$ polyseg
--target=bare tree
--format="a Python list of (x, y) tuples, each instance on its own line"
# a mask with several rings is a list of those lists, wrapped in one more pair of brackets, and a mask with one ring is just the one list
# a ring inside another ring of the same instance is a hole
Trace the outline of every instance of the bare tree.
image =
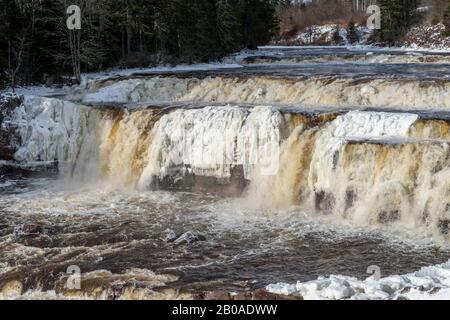
[(6, 72), (10, 80), (11, 86), (14, 93), (17, 81), (17, 76), (22, 66), (23, 62), (24, 53), (26, 48), (27, 32), (25, 29), (17, 42), (18, 43), (17, 47), (13, 45), (11, 41), (9, 41), (9, 49), (10, 53), (8, 70)]

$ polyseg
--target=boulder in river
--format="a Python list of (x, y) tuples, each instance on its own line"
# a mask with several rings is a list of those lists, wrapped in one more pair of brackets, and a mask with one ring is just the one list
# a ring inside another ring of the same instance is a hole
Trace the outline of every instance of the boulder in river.
[(175, 244), (190, 244), (199, 241), (205, 241), (206, 239), (207, 238), (196, 231), (188, 231), (183, 234), (174, 241)]
[(166, 242), (175, 242), (173, 241), (177, 240), (178, 236), (174, 231), (170, 229), (166, 229), (160, 239)]

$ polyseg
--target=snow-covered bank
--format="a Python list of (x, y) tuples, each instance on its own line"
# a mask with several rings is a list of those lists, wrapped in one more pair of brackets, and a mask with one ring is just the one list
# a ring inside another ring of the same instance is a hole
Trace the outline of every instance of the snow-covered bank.
[[(327, 24), (325, 25), (312, 25), (303, 30), (299, 31), (294, 37), (287, 37), (274, 41), (273, 44), (280, 45), (322, 45), (343, 44), (349, 44), (350, 42), (349, 35), (345, 25)], [(355, 32), (359, 40), (358, 44), (364, 44), (368, 43), (373, 31), (364, 26), (357, 26)]]
[[(328, 277), (320, 277), (316, 280), (294, 284), (278, 283), (267, 286), (266, 289), (270, 292), (278, 294), (301, 296), (307, 300), (332, 299), (330, 300), (347, 299), (359, 300), (366, 299), (410, 299), (414, 300), (419, 299), (446, 300), (450, 299), (450, 261), (439, 265), (425, 267), (416, 272), (403, 275), (395, 275), (377, 279), (375, 275), (363, 280), (341, 275), (332, 275)], [(375, 266), (372, 270), (376, 270)]]
[(273, 45), (261, 46), (257, 49), (266, 54), (275, 56), (281, 54), (276, 52), (276, 50), (300, 50), (323, 49), (344, 49), (353, 52), (364, 51), (369, 54), (378, 53), (395, 53), (418, 54), (435, 53), (450, 54), (450, 47), (434, 48), (430, 47), (410, 46), (383, 46), (372, 44), (355, 44), (351, 45), (279, 45)]
[[(349, 45), (348, 33), (345, 27), (340, 25), (338, 30), (336, 25), (329, 24), (325, 25), (314, 25), (298, 32), (296, 35), (283, 38), (279, 40), (272, 42), (273, 46), (282, 46), (286, 47), (305, 46), (309, 47), (320, 46), (328, 46), (332, 47), (336, 45)], [(399, 40), (395, 45), (402, 50), (416, 50), (432, 52), (450, 52), (450, 36), (445, 36), (445, 27), (443, 23), (439, 23), (434, 25), (419, 25), (411, 28), (403, 39)], [(374, 43), (374, 39), (371, 39), (373, 31), (364, 26), (360, 26), (356, 28), (356, 33), (359, 40), (354, 44), (357, 46), (372, 46), (371, 43)]]
[(407, 34), (405, 38), (402, 42), (404, 48), (415, 50), (439, 51), (450, 52), (450, 36), (444, 36), (445, 26), (441, 23), (435, 25), (431, 26), (427, 25), (419, 26), (412, 28)]

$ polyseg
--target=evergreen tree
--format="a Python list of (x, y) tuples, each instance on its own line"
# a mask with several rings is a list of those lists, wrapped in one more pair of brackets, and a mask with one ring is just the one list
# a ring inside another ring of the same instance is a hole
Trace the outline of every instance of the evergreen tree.
[[(0, 5), (0, 85), (48, 81), (53, 82), (58, 75), (73, 74), (79, 81), (81, 72), (98, 70), (118, 64), (124, 66), (149, 66), (162, 55), (178, 62), (188, 62), (205, 61), (218, 58), (246, 47), (254, 48), (259, 45), (267, 43), (277, 31), (276, 7), (279, 0), (84, 0), (1, 0)], [(81, 30), (68, 30), (66, 26), (66, 10), (69, 5), (77, 5), (81, 8), (82, 24)]]
[(342, 37), (340, 35), (340, 25), (338, 24), (336, 24), (333, 31), (332, 36), (332, 42), (335, 44), (340, 44), (342, 41)]
[(350, 20), (347, 27), (347, 38), (350, 43), (355, 43), (359, 41), (359, 37), (357, 29), (354, 21), (352, 20)]
[(445, 33), (446, 36), (450, 36), (450, 2), (449, 4), (443, 15), (443, 23), (445, 27), (446, 28)]
[(241, 21), (244, 46), (251, 49), (256, 49), (257, 46), (268, 42), (277, 31), (278, 23), (276, 16), (276, 9), (277, 1), (271, 0), (241, 0)]
[(239, 49), (242, 42), (242, 36), (240, 28), (240, 18), (241, 20), (238, 3), (238, 0), (217, 0), (216, 6), (217, 14), (217, 27), (220, 44), (222, 51), (227, 52), (231, 52)]
[(413, 19), (413, 14), (418, 4), (418, 0), (378, 0), (378, 4), (381, 10), (381, 39), (389, 43), (394, 43), (401, 36), (405, 33), (408, 27), (411, 23)]

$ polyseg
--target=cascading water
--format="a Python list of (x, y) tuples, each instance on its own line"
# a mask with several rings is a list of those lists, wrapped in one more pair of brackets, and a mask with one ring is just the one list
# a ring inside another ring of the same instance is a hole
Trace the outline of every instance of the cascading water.
[(386, 225), (397, 224), (440, 237), (447, 235), (450, 219), (448, 215), (446, 175), (449, 170), (448, 129), (446, 121), (419, 119), (418, 114), (363, 111), (352, 111), (320, 119), (316, 115), (281, 112), (276, 108), (263, 106), (250, 108), (224, 106), (169, 110), (159, 109), (139, 109), (130, 112), (124, 109), (92, 108), (48, 98), (25, 99), (23, 106), (14, 110), (13, 122), (17, 123), (22, 143), (14, 154), (18, 161), (58, 161), (61, 177), (80, 182), (105, 180), (118, 187), (135, 187), (140, 189), (159, 188), (190, 190), (215, 190), (229, 194), (222, 187), (232, 188), (235, 195), (244, 192), (247, 199), (265, 206), (279, 206), (300, 205), (310, 211), (331, 215), (333, 220), (358, 227), (362, 226), (376, 228)]
[(193, 101), (229, 103), (278, 104), (295, 105), (317, 107), (350, 108), (357, 109), (363, 107), (370, 107), (383, 109), (396, 108), (402, 108), (410, 110), (425, 110), (435, 108), (450, 108), (450, 82), (439, 79), (422, 80), (353, 78), (321, 77), (309, 77), (305, 78), (262, 76), (247, 77), (219, 76), (214, 77), (208, 76), (201, 78), (195, 76), (190, 78), (164, 77), (152, 77), (145, 79), (130, 79), (113, 83), (103, 82), (90, 84), (92, 89), (81, 96), (76, 96), (72, 98), (81, 98), (84, 103), (133, 103), (154, 101), (165, 102), (186, 102)]
[[(5, 182), (0, 181), (0, 207), (4, 214), (0, 216), (0, 287), (14, 288), (17, 280), (26, 288), (68, 294), (59, 280), (47, 274), (47, 268), (81, 265), (89, 296), (108, 297), (117, 280), (124, 282), (121, 295), (147, 297), (140, 287), (151, 287), (179, 279), (169, 273), (177, 269), (188, 274), (175, 285), (235, 290), (237, 280), (258, 278), (255, 284), (262, 286), (282, 279), (287, 281), (315, 279), (318, 275), (343, 272), (362, 275), (357, 263), (363, 254), (368, 264), (381, 265), (387, 273), (411, 272), (421, 266), (442, 262), (447, 250), (436, 254), (435, 248), (391, 245), (383, 236), (401, 235), (406, 238), (432, 239), (434, 244), (448, 245), (450, 220), (450, 163), (449, 83), (446, 79), (395, 77), (285, 75), (282, 69), (254, 66), (246, 69), (178, 74), (142, 75), (88, 81), (82, 86), (70, 89), (62, 98), (25, 96), (22, 102), (0, 110), (0, 178), (11, 173), (5, 167), (14, 164), (22, 168), (56, 164), (60, 175), (57, 180), (31, 180), (23, 185), (22, 171)], [(32, 220), (50, 227), (45, 236), (20, 240), (11, 236), (15, 226)], [(192, 230), (206, 235), (205, 243), (184, 247), (165, 241), (167, 229), (176, 236)], [(209, 276), (220, 269), (227, 281), (212, 284)], [(9, 262), (21, 258), (22, 269), (17, 269)], [(174, 290), (163, 295), (180, 298)], [(33, 267), (33, 275), (24, 280), (21, 275), (30, 273)], [(341, 261), (351, 261), (341, 269)], [(258, 68), (264, 69), (267, 74), (257, 73)], [(372, 58), (358, 56), (363, 62)], [(401, 63), (401, 57), (389, 57)]]

